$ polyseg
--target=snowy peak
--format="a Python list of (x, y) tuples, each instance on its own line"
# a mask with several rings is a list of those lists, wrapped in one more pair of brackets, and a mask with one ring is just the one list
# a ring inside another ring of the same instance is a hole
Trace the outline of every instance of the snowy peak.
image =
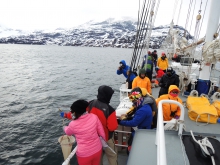
[[(137, 22), (130, 20), (116, 20), (111, 18), (101, 22), (90, 21), (86, 23), (71, 29), (58, 28), (52, 31), (46, 30), (39, 30), (27, 33), (20, 30), (15, 30), (4, 28), (6, 29), (0, 28), (0, 31), (2, 34), (10, 32), (10, 36), (4, 35), (0, 36), (0, 43), (26, 44), (50, 45), (73, 46), (80, 46), (103, 47), (110, 47), (133, 48), (134, 46), (137, 27)], [(161, 44), (165, 39), (169, 31), (170, 26), (166, 25), (164, 26), (154, 27), (152, 30), (149, 46), (151, 48), (160, 48)], [(184, 34), (184, 28), (177, 26), (173, 28), (180, 28), (180, 34)], [(189, 34), (189, 39), (193, 37)], [(18, 35), (11, 35), (16, 34)]]

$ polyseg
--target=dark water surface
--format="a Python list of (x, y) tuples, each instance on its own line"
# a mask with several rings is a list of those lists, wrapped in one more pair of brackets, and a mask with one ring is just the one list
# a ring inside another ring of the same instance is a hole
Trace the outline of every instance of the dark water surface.
[[(60, 145), (57, 142), (59, 136), (63, 135), (62, 126), (63, 126), (62, 119), (59, 115), (58, 108), (68, 111), (71, 104), (77, 99), (82, 99), (91, 100), (96, 98), (97, 90), (100, 85), (110, 85), (115, 91), (111, 103), (115, 109), (119, 103), (119, 88), (121, 84), (125, 79), (122, 75), (118, 76), (115, 71), (119, 65), (119, 61), (123, 59), (130, 61), (132, 49), (106, 48), (71, 47), (51, 46), (17, 45), (0, 45), (0, 89), (1, 93), (0, 100), (0, 164), (9, 165), (58, 165), (63, 163), (63, 157)], [(73, 158), (70, 164), (76, 164), (75, 158)]]

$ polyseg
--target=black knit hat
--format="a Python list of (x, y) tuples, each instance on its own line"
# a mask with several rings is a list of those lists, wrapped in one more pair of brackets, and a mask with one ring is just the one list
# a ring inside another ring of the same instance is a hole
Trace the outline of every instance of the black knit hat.
[(139, 72), (139, 76), (141, 74), (145, 74), (145, 69), (140, 69)]
[(78, 100), (74, 102), (70, 108), (72, 113), (74, 113), (74, 112), (78, 114), (84, 114), (82, 113), (86, 112), (86, 108), (88, 107), (89, 103), (87, 101), (83, 100)]
[(167, 73), (168, 72), (172, 73), (173, 72), (173, 68), (172, 67), (168, 67), (167, 69)]

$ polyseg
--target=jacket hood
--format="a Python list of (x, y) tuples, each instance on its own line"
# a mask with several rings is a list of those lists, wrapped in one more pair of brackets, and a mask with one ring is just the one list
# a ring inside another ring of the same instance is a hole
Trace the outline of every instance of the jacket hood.
[(122, 63), (125, 67), (126, 65), (126, 64), (125, 60), (122, 60), (118, 63)]
[(109, 104), (112, 96), (114, 92), (114, 90), (110, 87), (105, 85), (101, 85), (103, 86), (100, 86), (98, 90), (98, 94), (97, 97), (99, 101)]
[(173, 90), (175, 89), (179, 91), (180, 91), (178, 87), (175, 85), (170, 85), (168, 92), (169, 93)]
[(150, 95), (147, 90), (146, 88), (140, 88), (142, 92), (142, 96)]
[(155, 102), (153, 98), (149, 96), (145, 96), (147, 97), (144, 97), (144, 101), (143, 101), (142, 105), (149, 104), (153, 104)]

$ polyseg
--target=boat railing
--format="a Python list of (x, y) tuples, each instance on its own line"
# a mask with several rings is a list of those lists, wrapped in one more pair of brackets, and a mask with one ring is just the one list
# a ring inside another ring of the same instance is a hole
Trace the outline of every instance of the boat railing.
[(128, 97), (128, 95), (131, 91), (131, 89), (128, 89), (126, 85), (127, 84), (122, 84), (120, 88), (120, 100), (121, 102), (124, 98)]
[[(155, 142), (157, 146), (157, 165), (167, 165), (166, 154), (165, 138), (164, 127), (163, 114), (162, 108), (162, 104), (167, 103), (175, 104), (179, 106), (181, 110), (181, 114), (179, 119), (180, 121), (184, 121), (184, 109), (183, 105), (176, 101), (172, 100), (161, 100), (158, 105), (158, 116), (157, 123), (156, 138), (156, 142)], [(183, 127), (184, 123), (182, 122), (180, 122), (179, 126), (179, 130), (178, 135), (180, 136), (182, 135)], [(166, 123), (172, 123), (167, 121), (166, 121)]]

